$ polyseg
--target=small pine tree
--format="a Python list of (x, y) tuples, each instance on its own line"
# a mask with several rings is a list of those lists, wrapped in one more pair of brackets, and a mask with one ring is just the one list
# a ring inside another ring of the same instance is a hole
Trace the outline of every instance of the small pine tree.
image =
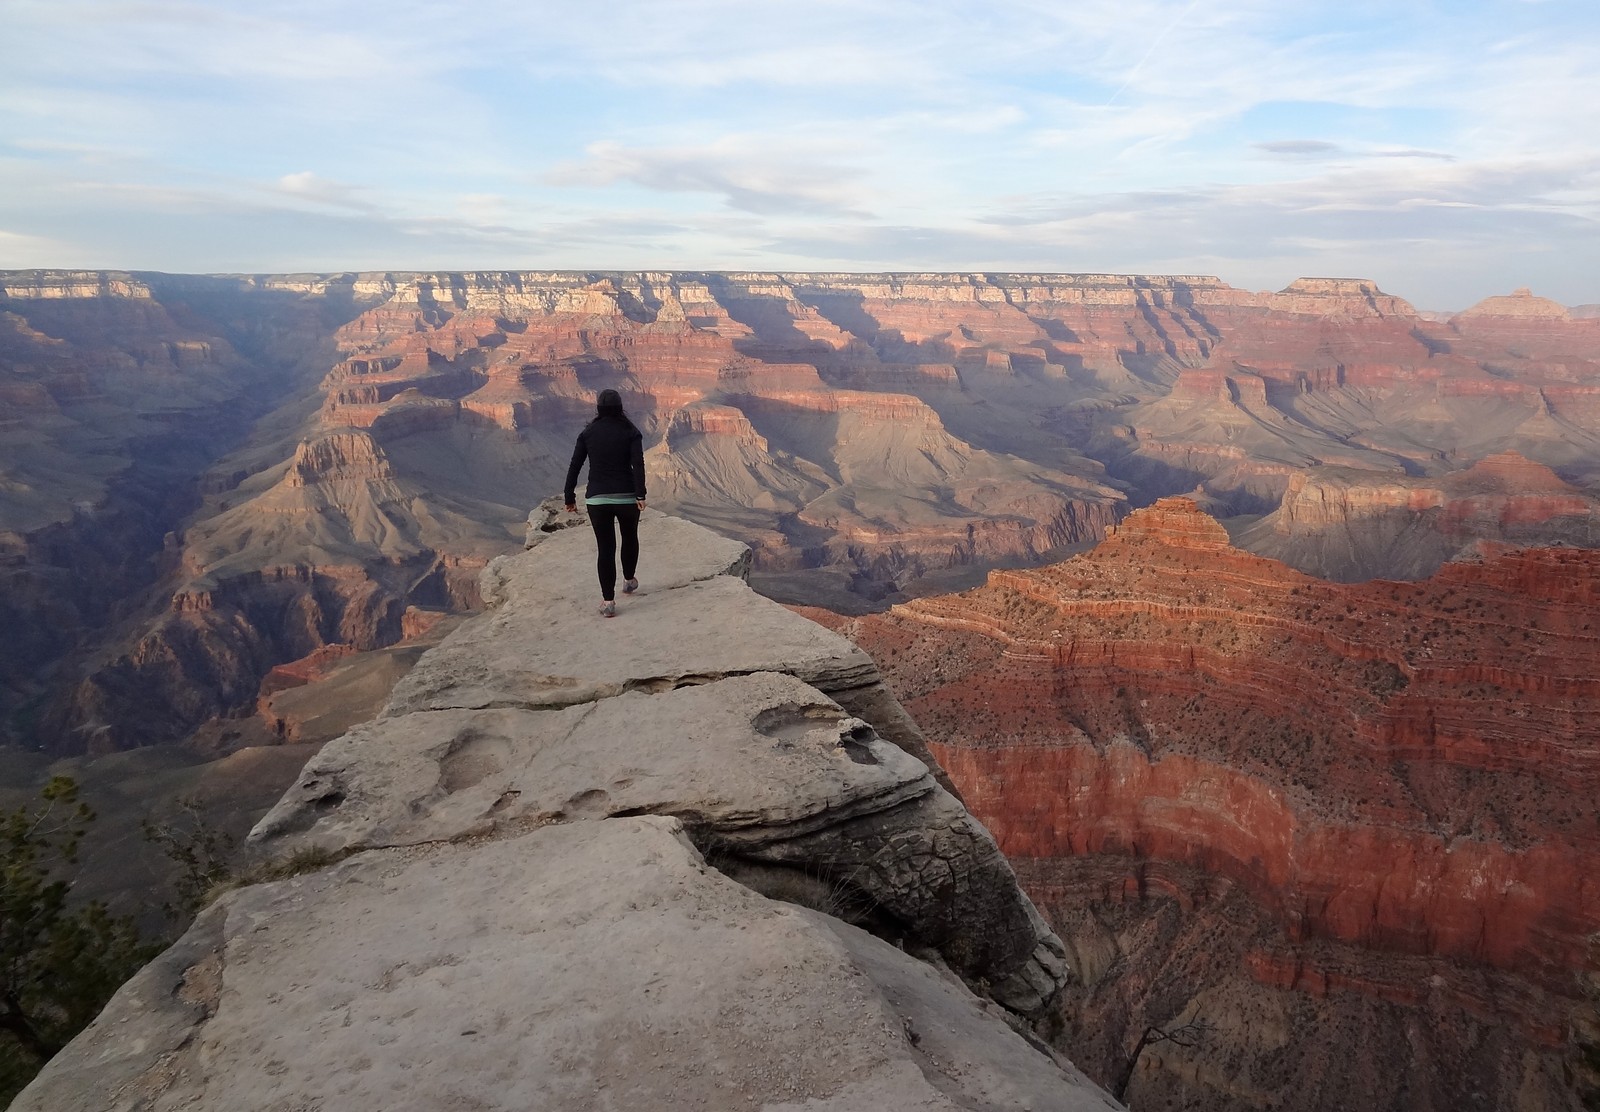
[(233, 879), (231, 860), (236, 844), (233, 836), (213, 824), (206, 816), (199, 800), (192, 797), (176, 799), (172, 812), (158, 822), (144, 820), (141, 824), (143, 836), (177, 866), (178, 873), (173, 882), (175, 899), (163, 903), (163, 912), (183, 928), (206, 904), (216, 889)]
[(152, 956), (153, 947), (142, 943), (131, 919), (114, 916), (99, 902), (69, 908), (70, 876), (84, 832), (95, 815), (78, 797), (78, 785), (68, 777), (55, 777), (45, 786), (37, 803), (0, 814), (0, 1101), (9, 1102), (46, 1061), (92, 1020), (121, 983)]

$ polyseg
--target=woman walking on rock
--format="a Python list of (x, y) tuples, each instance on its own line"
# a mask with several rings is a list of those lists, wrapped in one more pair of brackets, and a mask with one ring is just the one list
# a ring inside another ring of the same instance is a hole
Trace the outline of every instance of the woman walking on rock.
[(587, 458), (589, 471), (585, 502), (597, 543), (597, 570), (603, 601), (600, 614), (608, 618), (616, 615), (615, 597), (617, 532), (620, 528), (624, 593), (633, 593), (639, 586), (635, 576), (639, 552), (638, 527), (640, 512), (647, 507), (642, 434), (624, 412), (619, 392), (606, 388), (597, 396), (597, 415), (578, 436), (564, 485), (565, 510), (576, 513), (575, 489), (579, 472)]

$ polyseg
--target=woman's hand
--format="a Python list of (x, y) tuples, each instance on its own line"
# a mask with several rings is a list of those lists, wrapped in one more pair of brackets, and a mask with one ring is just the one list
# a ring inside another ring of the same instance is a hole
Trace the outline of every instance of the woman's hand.
[(636, 505), (638, 510), (642, 511), (647, 508), (646, 501), (645, 499), (636, 499)]
[(564, 507), (565, 511), (569, 513), (576, 513), (577, 511), (576, 503), (567, 503)]

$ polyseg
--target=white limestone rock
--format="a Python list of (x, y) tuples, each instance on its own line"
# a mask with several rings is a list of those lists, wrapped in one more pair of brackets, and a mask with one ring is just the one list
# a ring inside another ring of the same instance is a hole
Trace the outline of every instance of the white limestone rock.
[[(631, 690), (657, 691), (734, 675), (768, 671), (788, 672), (830, 693), (880, 682), (876, 667), (867, 655), (842, 637), (754, 593), (737, 577), (715, 576), (663, 590), (652, 583), (620, 601), (617, 619), (600, 619), (586, 595), (579, 601), (557, 587), (539, 603), (509, 599), (497, 609), (461, 626), (434, 649), (397, 685), (383, 714), (394, 716), (422, 710), (565, 706), (618, 695)], [(551, 542), (512, 559), (531, 563), (559, 548)]]
[(686, 822), (697, 845), (750, 885), (845, 911), (903, 943), (936, 950), (969, 984), (983, 984), (1004, 1005), (1026, 1015), (1044, 1008), (1064, 981), (1065, 953), (1022, 894), (992, 838), (915, 758), (880, 739), (870, 727), (792, 676), (765, 673), (652, 695), (635, 692), (590, 704), (539, 712), (516, 709), (421, 712), (371, 723), (326, 746), (251, 836), (280, 856), (308, 846), (333, 851), (456, 839), (539, 823), (647, 813), (675, 816)]
[(563, 531), (485, 573), (485, 594), (497, 604), (427, 653), (378, 719), (329, 744), (251, 837), (257, 852), (283, 859), (312, 847), (351, 857), (291, 880), (242, 888), (203, 913), (183, 939), (138, 975), (12, 1106), (22, 1111), (175, 1110), (691, 1109), (807, 1110), (1096, 1109), (1115, 1105), (1044, 1048), (1015, 1033), (1043, 1014), (1067, 977), (1063, 948), (1022, 892), (990, 836), (948, 791), (914, 724), (884, 688), (871, 661), (843, 639), (754, 594), (742, 580), (745, 550), (685, 522), (649, 515), (640, 591), (613, 621), (592, 612), (592, 541), (580, 530)]
[[(313, 874), (233, 892), (204, 916), (183, 959), (157, 962), (142, 972), (12, 1106), (18, 1112), (329, 1109), (416, 1112), (469, 1108), (483, 1112), (582, 1112), (619, 1109), (818, 1110), (1098, 1110), (1118, 1107), (1068, 1065), (1028, 1044), (959, 985), (877, 939), (823, 916), (764, 899), (708, 867), (672, 818), (638, 817), (551, 826), (505, 840), (370, 851)], [(166, 1037), (150, 1038), (153, 1008)]]
[(829, 823), (890, 808), (938, 790), (927, 768), (814, 689), (787, 674), (763, 673), (651, 695), (637, 691), (591, 703), (539, 712), (515, 708), (420, 712), (372, 721), (329, 743), (307, 763), (299, 779), (250, 836), (281, 854), (304, 845), (336, 851), (454, 839), (512, 825), (646, 812), (678, 816), (693, 827), (722, 831), (803, 830), (820, 815)]

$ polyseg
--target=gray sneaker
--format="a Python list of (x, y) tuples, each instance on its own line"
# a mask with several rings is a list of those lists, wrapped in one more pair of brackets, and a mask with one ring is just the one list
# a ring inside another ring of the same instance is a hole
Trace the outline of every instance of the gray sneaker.
[(610, 618), (616, 616), (617, 611), (615, 601), (605, 601), (600, 609), (600, 614), (604, 617)]
[(636, 592), (639, 586), (637, 578), (629, 578), (624, 581), (623, 592), (630, 594)]

